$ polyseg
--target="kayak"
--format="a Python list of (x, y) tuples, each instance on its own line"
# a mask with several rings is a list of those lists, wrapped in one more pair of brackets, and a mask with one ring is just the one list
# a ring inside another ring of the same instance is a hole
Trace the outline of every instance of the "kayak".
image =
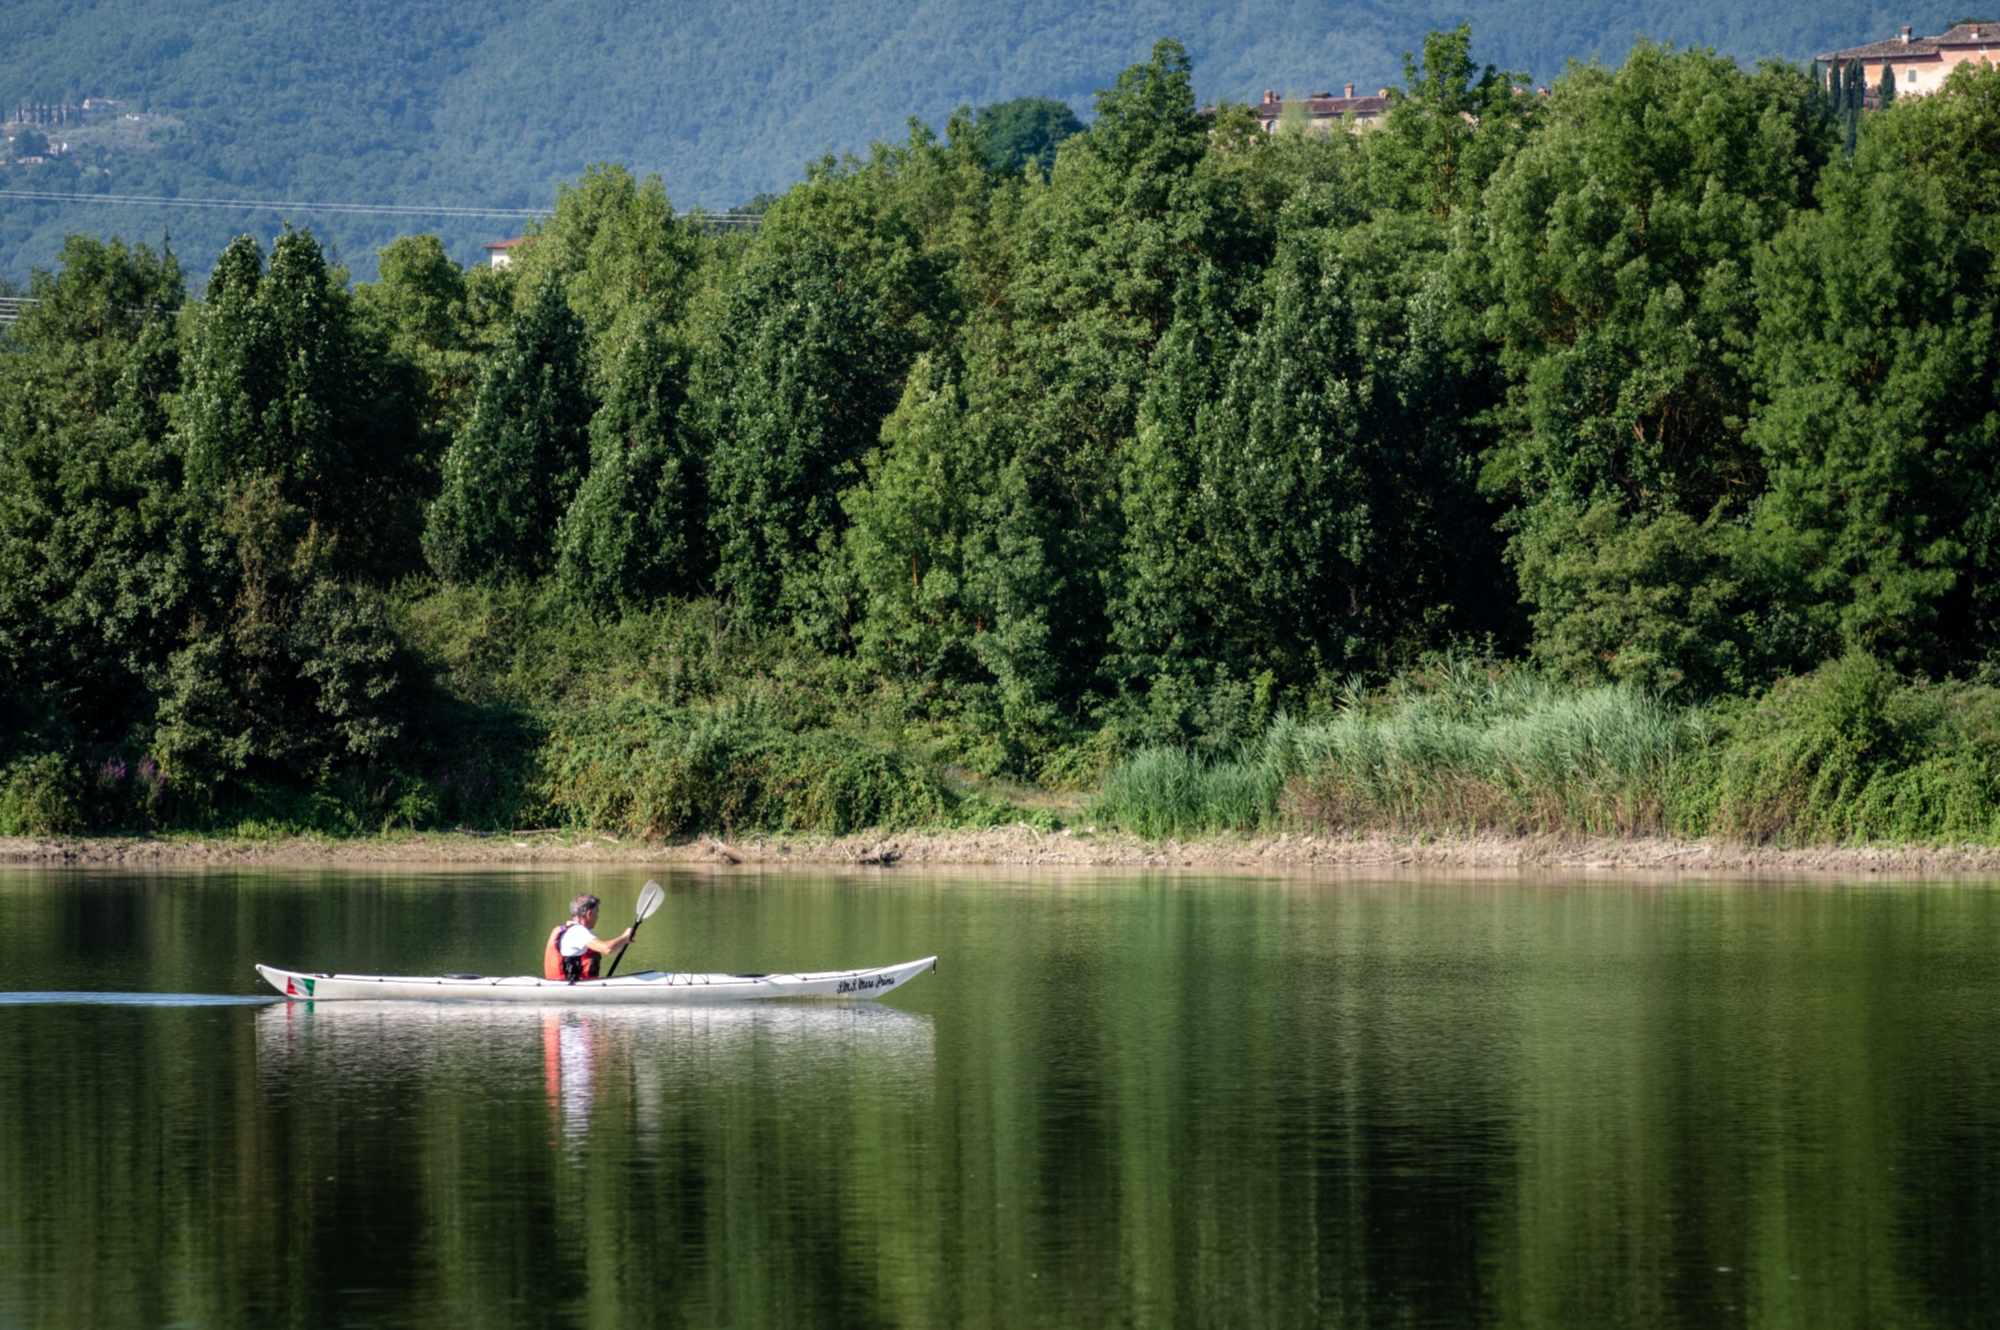
[(285, 997), (298, 1001), (391, 1000), (478, 1002), (573, 1003), (598, 1005), (695, 1004), (790, 998), (871, 999), (882, 996), (936, 965), (936, 956), (896, 965), (860, 970), (778, 974), (715, 974), (647, 972), (573, 984), (530, 976), (490, 977), (463, 974), (434, 976), (380, 976), (294, 972), (258, 963), (255, 970)]

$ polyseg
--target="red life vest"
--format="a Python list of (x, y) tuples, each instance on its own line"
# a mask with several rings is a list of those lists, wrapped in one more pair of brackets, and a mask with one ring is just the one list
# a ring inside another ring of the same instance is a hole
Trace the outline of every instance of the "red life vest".
[(571, 920), (558, 925), (551, 933), (545, 947), (543, 977), (548, 980), (574, 983), (580, 980), (598, 978), (600, 954), (587, 949), (578, 957), (565, 957), (561, 954), (559, 944), (563, 934), (575, 921)]

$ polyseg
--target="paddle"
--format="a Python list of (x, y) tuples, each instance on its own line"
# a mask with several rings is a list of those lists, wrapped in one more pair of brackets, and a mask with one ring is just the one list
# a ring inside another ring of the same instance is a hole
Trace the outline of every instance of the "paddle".
[[(633, 941), (639, 925), (657, 911), (664, 902), (664, 891), (656, 881), (649, 880), (642, 889), (638, 898), (635, 921), (632, 927)], [(613, 977), (624, 954), (629, 951), (630, 941), (628, 946), (615, 955), (605, 979)]]

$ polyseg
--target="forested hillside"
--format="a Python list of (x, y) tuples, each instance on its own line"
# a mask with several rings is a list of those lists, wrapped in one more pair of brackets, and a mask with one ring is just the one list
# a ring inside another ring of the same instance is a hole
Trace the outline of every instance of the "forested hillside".
[(310, 232), (232, 240), (193, 294), (170, 254), (74, 237), (0, 360), (0, 827), (582, 825), (656, 834), (754, 826), (840, 828), (1015, 816), (1011, 782), (1095, 793), (1102, 816), (1155, 832), (1266, 825), (1657, 829), (1785, 838), (2000, 835), (2000, 541), (1995, 343), (2000, 71), (1961, 69), (1945, 92), (1854, 117), (1804, 71), (1640, 44), (1620, 66), (1572, 70), (1543, 100), (1472, 61), (1467, 29), (1433, 35), (1379, 132), (1263, 135), (1247, 111), (1201, 114), (1186, 52), (1166, 41), (1102, 93), (1047, 175), (1009, 170), (967, 118), (816, 171), (773, 203), (755, 235), (715, 235), (676, 219), (660, 180), (597, 168), (565, 188), (510, 270), (461, 269), (432, 236), (388, 245), (376, 281), (348, 288)]
[[(802, 3), (727, 6), (564, 0), (524, 7), (487, 0), (271, 4), (263, 0), (94, 0), (74, 5), (13, 5), (0, 10), (0, 106), (109, 97), (169, 119), (137, 149), (84, 153), (78, 163), (0, 170), (0, 186), (123, 194), (545, 208), (557, 183), (602, 160), (660, 173), (675, 204), (721, 209), (794, 182), (809, 159), (901, 136), (910, 115), (939, 128), (954, 107), (1049, 95), (1085, 110), (1092, 94), (1161, 35), (1181, 38), (1197, 63), (1196, 95), (1203, 100), (1392, 83), (1425, 29), (1471, 19), (1483, 35), (1486, 57), (1547, 82), (1570, 59), (1620, 61), (1636, 35), (1713, 47), (1745, 62), (1772, 55), (1797, 60), (1927, 20), (1851, 0), (1736, 7), (1705, 0), (1581, 7), (1544, 0), (1484, 0), (1467, 8), (1424, 3), (1386, 8), (1344, 0), (1302, 6), (1270, 0), (1121, 0), (1110, 5)], [(0, 275), (20, 282), (74, 230), (157, 238), (170, 229), (200, 269), (233, 233), (275, 234), (282, 218), (265, 213), (193, 212), (0, 201)], [(398, 233), (439, 225), (438, 221), (296, 215), (369, 277), (372, 252)], [(460, 262), (476, 258), (479, 242), (518, 232), (516, 222), (452, 221), (443, 232)]]

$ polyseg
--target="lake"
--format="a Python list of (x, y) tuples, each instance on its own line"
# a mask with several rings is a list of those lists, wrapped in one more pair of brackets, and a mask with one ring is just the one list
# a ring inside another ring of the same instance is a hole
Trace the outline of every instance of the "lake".
[(1972, 1326), (2000, 1309), (2000, 888), (1987, 884), (1396, 880), (978, 872), (656, 872), (669, 894), (624, 967), (758, 972), (856, 967), (939, 954), (941, 966), (878, 1003), (600, 1011), (440, 1004), (266, 1004), (251, 963), (368, 973), (528, 973), (575, 891), (603, 895), (605, 934), (627, 921), (645, 869), (572, 871), (0, 871), (0, 1287), (0, 1326), (1682, 1326)]

